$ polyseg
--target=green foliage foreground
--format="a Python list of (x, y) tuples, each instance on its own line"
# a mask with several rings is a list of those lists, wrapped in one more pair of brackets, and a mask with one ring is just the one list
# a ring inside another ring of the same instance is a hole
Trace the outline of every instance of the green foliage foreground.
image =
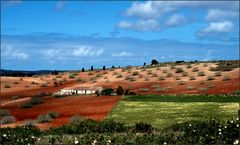
[(162, 129), (153, 128), (150, 124), (142, 123), (138, 123), (132, 126), (127, 126), (124, 124), (115, 122), (111, 120), (105, 120), (101, 122), (90, 120), (86, 120), (69, 124), (58, 128), (50, 129), (46, 131), (41, 131), (33, 126), (24, 126), (13, 128), (0, 128), (0, 144), (8, 145), (20, 144), (24, 145), (29, 144), (37, 144), (41, 145), (50, 144), (62, 144), (67, 145), (80, 144), (84, 145), (91, 144), (109, 144), (107, 145), (114, 144), (129, 144), (133, 145), (146, 144), (218, 144), (234, 144), (239, 143), (240, 138), (239, 137), (240, 132), (239, 127), (239, 118), (233, 120), (229, 120), (225, 123), (215, 119), (211, 119), (206, 121), (197, 121), (187, 122), (180, 124), (175, 124), (169, 127)]

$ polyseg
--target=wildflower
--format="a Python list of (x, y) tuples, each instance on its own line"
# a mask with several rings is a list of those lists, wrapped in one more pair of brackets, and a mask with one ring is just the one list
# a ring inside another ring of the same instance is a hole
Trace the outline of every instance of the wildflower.
[(238, 116), (236, 119), (237, 120), (239, 120)]
[(225, 130), (227, 127), (228, 126), (224, 126)]
[(6, 137), (8, 135), (4, 134), (3, 133), (3, 137)]
[(97, 140), (94, 140), (92, 144), (93, 145), (95, 145), (97, 142)]
[(231, 123), (233, 123), (233, 120), (231, 120)]
[(239, 127), (239, 124), (238, 124), (235, 126)]
[(219, 132), (221, 132), (221, 129), (219, 129)]
[(219, 132), (219, 136), (220, 135), (223, 133)]
[(32, 136), (30, 137), (33, 139), (36, 137)]
[(40, 138), (39, 137), (37, 141), (40, 141), (42, 139)]
[(106, 141), (109, 143), (111, 143), (111, 140)]
[(74, 143), (77, 144), (80, 142), (77, 140), (76, 139), (76, 137)]
[(239, 144), (239, 141), (237, 140), (235, 140), (233, 144), (235, 145)]
[(164, 142), (164, 145), (166, 145), (168, 143)]
[(189, 124), (190, 127), (193, 125)]

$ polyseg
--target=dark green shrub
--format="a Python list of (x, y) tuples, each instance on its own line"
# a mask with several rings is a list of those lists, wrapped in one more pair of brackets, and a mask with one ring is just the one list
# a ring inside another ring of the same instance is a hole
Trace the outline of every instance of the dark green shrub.
[(198, 76), (205, 76), (205, 73), (203, 71), (199, 71), (201, 72), (198, 72)]
[(44, 103), (43, 99), (40, 97), (32, 97), (30, 100), (30, 104), (35, 105), (41, 104)]
[(114, 91), (112, 88), (105, 88), (107, 89), (103, 89), (101, 92), (101, 95), (110, 95), (115, 92)]
[(232, 78), (228, 76), (224, 76), (223, 81), (230, 81), (231, 79)]
[(55, 112), (51, 112), (47, 114), (53, 119), (58, 117), (59, 115), (59, 113)]
[(116, 90), (117, 95), (123, 95), (124, 93), (124, 89), (120, 86), (118, 86), (118, 88)]
[(75, 123), (80, 122), (84, 120), (84, 118), (78, 115), (74, 115), (76, 116), (72, 116), (69, 120), (70, 123)]
[(136, 93), (131, 91), (130, 91), (128, 95), (136, 95)]
[(140, 75), (139, 74), (139, 72), (137, 71), (135, 71), (131, 74), (134, 76)]
[(153, 127), (149, 124), (142, 122), (138, 123), (136, 123), (135, 126), (135, 130), (136, 132), (147, 133), (151, 133), (153, 131)]
[(214, 77), (210, 76), (208, 76), (207, 78), (207, 82), (208, 81), (214, 80)]
[(7, 109), (0, 109), (0, 117), (5, 116), (9, 116), (10, 115), (10, 111)]
[(6, 85), (5, 83), (4, 88), (11, 88), (11, 86), (7, 84)]
[(221, 72), (215, 72), (215, 77), (218, 77), (222, 75)]
[(14, 100), (16, 100), (20, 97), (16, 96), (13, 96), (11, 98)]
[(20, 108), (25, 108), (23, 109), (32, 108), (33, 105), (29, 102), (31, 101), (26, 101), (28, 102), (24, 102), (24, 103), (20, 105)]
[(192, 72), (196, 72), (199, 71), (197, 67), (196, 67), (192, 69)]
[(54, 119), (48, 114), (43, 114), (39, 115), (37, 119), (38, 123), (41, 123), (50, 122)]

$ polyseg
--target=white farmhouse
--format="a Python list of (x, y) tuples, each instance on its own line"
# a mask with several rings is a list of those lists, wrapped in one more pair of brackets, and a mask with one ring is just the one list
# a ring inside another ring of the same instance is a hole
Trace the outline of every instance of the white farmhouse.
[(97, 90), (98, 91), (100, 92), (104, 89), (102, 87), (86, 86), (73, 86), (75, 87), (70, 87), (62, 89), (60, 92), (55, 93), (53, 94), (60, 95), (88, 95), (95, 94)]

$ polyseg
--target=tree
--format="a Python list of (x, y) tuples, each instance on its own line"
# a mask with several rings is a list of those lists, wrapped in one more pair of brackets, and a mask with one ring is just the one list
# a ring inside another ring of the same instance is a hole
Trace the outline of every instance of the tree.
[(107, 89), (103, 89), (101, 92), (101, 95), (110, 95), (115, 92), (114, 91), (112, 88), (105, 88)]
[(85, 70), (86, 69), (82, 68), (82, 72), (85, 72)]
[(123, 95), (124, 93), (124, 89), (120, 86), (118, 86), (117, 90), (116, 88), (116, 93), (119, 95)]
[(95, 70), (94, 69), (92, 65), (91, 67), (91, 71)]
[(145, 67), (146, 63), (145, 61), (143, 65), (144, 65)]
[(58, 71), (54, 70), (52, 73), (52, 75), (58, 75)]
[(107, 69), (105, 68), (107, 67), (103, 66), (103, 70)]
[(112, 65), (112, 69), (116, 68), (114, 67), (116, 66)]
[(159, 63), (157, 60), (153, 59), (151, 62), (151, 65), (155, 65)]

